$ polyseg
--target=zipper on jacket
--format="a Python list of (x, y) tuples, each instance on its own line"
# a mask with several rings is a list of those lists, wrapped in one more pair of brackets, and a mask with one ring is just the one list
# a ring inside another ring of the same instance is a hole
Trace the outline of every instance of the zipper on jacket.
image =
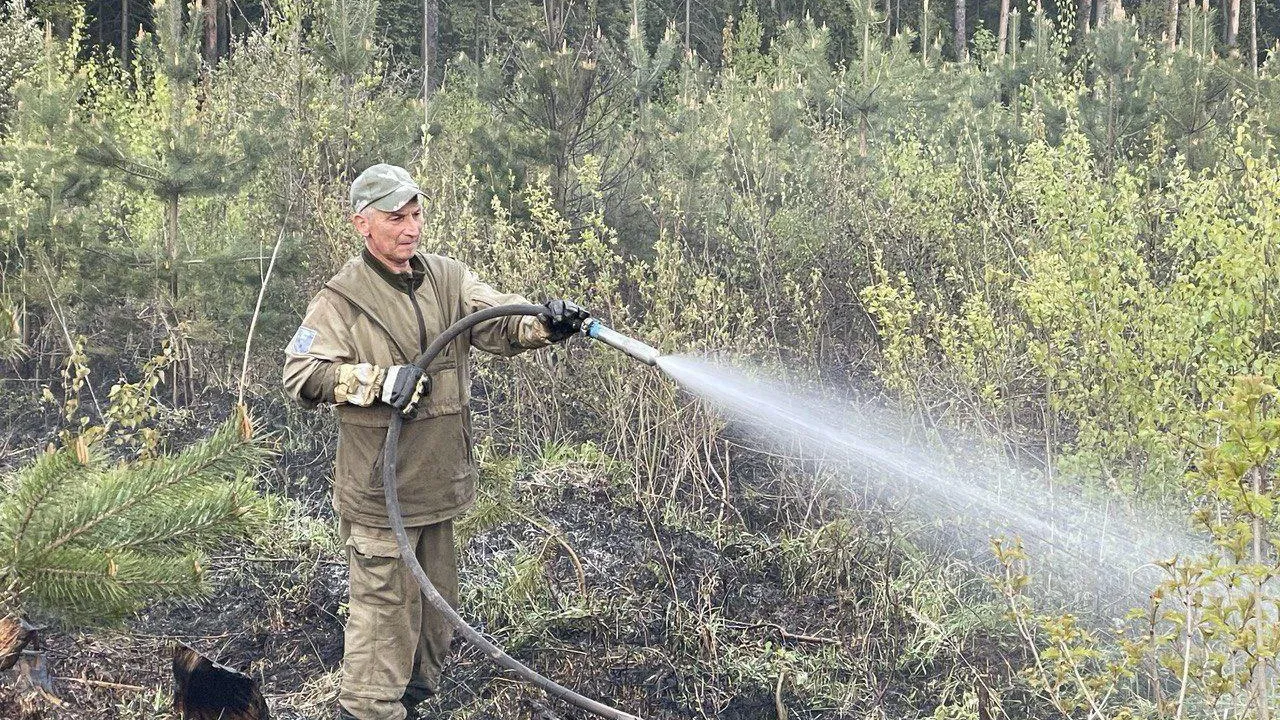
[[(426, 346), (426, 335), (425, 318), (416, 298), (416, 293), (411, 283), (407, 285), (407, 293), (416, 315), (419, 332), (419, 354), (425, 352)], [(411, 362), (417, 358), (410, 358)]]

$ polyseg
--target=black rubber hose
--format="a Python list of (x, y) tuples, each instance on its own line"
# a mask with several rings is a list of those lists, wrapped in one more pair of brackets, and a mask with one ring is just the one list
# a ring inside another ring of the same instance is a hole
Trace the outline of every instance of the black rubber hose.
[[(399, 437), (403, 421), (399, 413), (393, 411), (383, 452), (383, 484), (388, 516), (397, 539), (401, 557), (416, 579), (426, 600), (445, 617), (449, 624), (467, 640), (485, 652), (490, 659), (553, 696), (595, 715), (613, 720), (641, 720), (637, 717), (581, 695), (541, 675), (511, 657), (473, 628), (448, 604), (433, 585), (417, 559), (406, 532), (398, 497), (396, 460)], [(453, 340), (479, 323), (502, 317), (538, 315), (546, 311), (545, 306), (517, 304), (492, 307), (468, 315), (457, 321), (438, 336), (414, 363), (423, 370)]]

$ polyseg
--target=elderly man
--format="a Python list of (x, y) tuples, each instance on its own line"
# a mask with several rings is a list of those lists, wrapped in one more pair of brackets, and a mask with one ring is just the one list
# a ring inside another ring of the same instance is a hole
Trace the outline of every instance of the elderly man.
[(405, 415), (397, 459), (399, 495), (406, 527), (418, 559), (441, 594), (456, 605), (459, 586), (451, 520), (474, 502), (476, 475), (471, 450), (469, 347), (508, 356), (567, 338), (579, 330), (588, 313), (569, 301), (551, 300), (544, 315), (496, 319), (459, 336), (424, 372), (412, 364), (436, 336), (461, 317), (488, 306), (529, 302), (520, 296), (495, 292), (459, 261), (418, 251), (422, 218), (419, 188), (406, 169), (380, 163), (365, 170), (350, 186), (353, 225), (364, 240), (364, 250), (331, 278), (313, 300), (287, 350), (283, 380), (287, 392), (304, 407), (334, 403), (340, 421), (332, 500), (349, 560), (350, 589), (338, 717), (359, 720), (398, 720), (413, 716), (413, 707), (437, 690), (452, 631), (441, 616), (423, 601), (414, 579), (398, 556), (397, 544), (386, 515), (379, 460), (392, 412)]

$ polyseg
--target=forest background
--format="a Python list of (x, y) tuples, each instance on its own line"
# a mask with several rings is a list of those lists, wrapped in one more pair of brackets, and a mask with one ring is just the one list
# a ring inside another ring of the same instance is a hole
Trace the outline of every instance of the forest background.
[[(0, 25), (0, 349), (4, 356), (0, 559), (5, 609), (45, 623), (54, 697), (0, 697), (18, 712), (89, 718), (164, 717), (171, 688), (159, 655), (176, 639), (191, 642), (260, 679), (279, 717), (328, 717), (335, 693), (345, 582), (326, 490), (335, 432), (331, 417), (290, 408), (277, 389), (282, 350), (317, 287), (358, 247), (347, 220), (347, 185), (364, 166), (384, 160), (409, 167), (427, 192), (425, 245), (464, 260), (493, 285), (535, 298), (575, 297), (618, 328), (665, 349), (749, 360), (796, 385), (906, 410), (923, 434), (957, 426), (979, 435), (1049, 486), (1071, 487), (1122, 517), (1167, 514), (1215, 541), (1214, 555), (1171, 562), (1146, 607), (1098, 616), (1032, 600), (1021, 550), (1004, 543), (985, 566), (935, 551), (923, 517), (855, 489), (836, 468), (761, 452), (719, 414), (623, 358), (578, 344), (481, 365), (475, 404), (483, 493), (463, 526), (465, 614), (541, 672), (651, 718), (1271, 717), (1280, 644), (1274, 584), (1280, 277), (1280, 91), (1273, 60), (1280, 20), (1274, 0), (930, 4), (930, 0), (598, 2), (300, 0), (155, 4), (8, 0)], [(561, 712), (462, 648), (433, 712), (464, 719)]]

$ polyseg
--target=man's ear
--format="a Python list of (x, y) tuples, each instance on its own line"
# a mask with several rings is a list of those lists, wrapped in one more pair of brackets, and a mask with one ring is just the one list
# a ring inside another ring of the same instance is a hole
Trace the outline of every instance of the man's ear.
[(369, 237), (369, 219), (362, 214), (357, 213), (352, 216), (351, 220), (354, 227), (362, 237)]

